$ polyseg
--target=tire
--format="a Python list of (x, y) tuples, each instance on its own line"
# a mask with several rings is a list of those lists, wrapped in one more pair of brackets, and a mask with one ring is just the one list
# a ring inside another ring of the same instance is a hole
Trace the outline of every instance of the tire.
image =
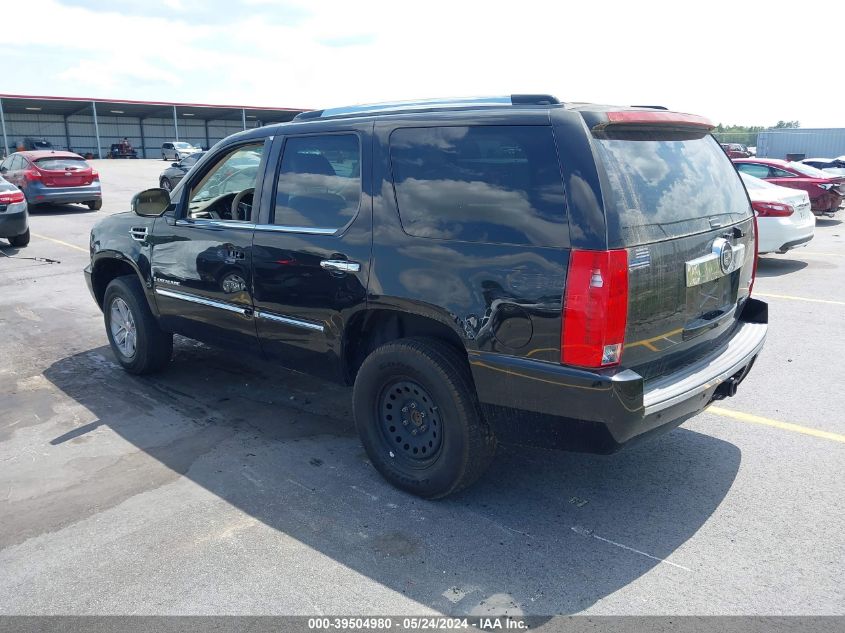
[(163, 161), (167, 161), (167, 157), (165, 153), (163, 151), (162, 154), (162, 159)]
[(10, 243), (13, 247), (24, 247), (28, 245), (30, 241), (30, 230), (28, 227), (24, 234), (7, 238)]
[(90, 210), (97, 211), (101, 209), (102, 207), (102, 199), (98, 199), (93, 201), (89, 201), (85, 203), (88, 207)]
[[(118, 361), (127, 372), (139, 375), (153, 373), (162, 369), (169, 363), (172, 355), (173, 336), (160, 329), (151, 311), (139, 280), (134, 276), (123, 276), (113, 279), (106, 288), (103, 304), (104, 321), (110, 345)], [(134, 347), (123, 344), (120, 338), (120, 328), (125, 326), (128, 322), (131, 326), (127, 338), (134, 334)], [(129, 316), (123, 317), (126, 312)]]
[(168, 178), (162, 178), (160, 182), (160, 187), (165, 190), (169, 192), (172, 192), (173, 186), (171, 182)]
[(449, 346), (431, 339), (408, 338), (394, 341), (379, 347), (366, 358), (357, 375), (353, 391), (353, 407), (356, 426), (365, 449), (373, 465), (394, 486), (427, 499), (441, 498), (461, 490), (476, 481), (488, 467), (495, 453), (496, 439), (482, 415), (466, 360)]

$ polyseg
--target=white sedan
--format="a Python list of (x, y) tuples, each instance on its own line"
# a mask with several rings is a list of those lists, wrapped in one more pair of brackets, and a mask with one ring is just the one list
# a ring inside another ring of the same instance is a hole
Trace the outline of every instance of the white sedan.
[(794, 248), (805, 245), (813, 239), (816, 220), (811, 210), (810, 200), (807, 192), (775, 185), (741, 172), (740, 175), (747, 189), (757, 220), (759, 235), (759, 253), (784, 253)]

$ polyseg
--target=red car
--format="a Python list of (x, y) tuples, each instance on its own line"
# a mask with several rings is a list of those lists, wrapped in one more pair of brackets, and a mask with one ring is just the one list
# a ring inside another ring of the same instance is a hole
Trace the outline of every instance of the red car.
[(741, 158), (733, 160), (738, 171), (770, 182), (777, 185), (806, 191), (809, 195), (813, 214), (833, 216), (845, 198), (845, 177), (836, 176), (805, 164), (775, 159)]
[(83, 203), (93, 210), (99, 210), (102, 206), (102, 194), (98, 172), (91, 167), (82, 156), (71, 152), (52, 150), (14, 152), (0, 164), (0, 175), (21, 189), (25, 196), (30, 209), (38, 204), (56, 204)]
[(726, 153), (731, 158), (743, 158), (750, 157), (751, 154), (744, 145), (736, 143), (721, 143), (721, 146)]

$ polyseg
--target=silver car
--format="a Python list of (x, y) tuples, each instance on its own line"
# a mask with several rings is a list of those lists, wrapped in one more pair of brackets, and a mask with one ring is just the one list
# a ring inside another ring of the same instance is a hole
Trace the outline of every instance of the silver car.
[(193, 154), (201, 152), (202, 149), (194, 146), (187, 142), (179, 141), (162, 143), (161, 154), (163, 160), (172, 160), (179, 161)]

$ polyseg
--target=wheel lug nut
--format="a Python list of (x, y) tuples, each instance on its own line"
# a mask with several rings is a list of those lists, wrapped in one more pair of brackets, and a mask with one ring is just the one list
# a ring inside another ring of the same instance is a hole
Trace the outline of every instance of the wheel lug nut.
[(402, 422), (404, 426), (407, 426), (408, 424), (408, 420), (403, 419)]
[(404, 413), (407, 413), (408, 411), (408, 407), (406, 406), (407, 407), (404, 407), (400, 410)]
[(413, 436), (416, 436), (417, 435), (417, 431), (418, 430), (414, 429), (413, 428), (411, 432)]

